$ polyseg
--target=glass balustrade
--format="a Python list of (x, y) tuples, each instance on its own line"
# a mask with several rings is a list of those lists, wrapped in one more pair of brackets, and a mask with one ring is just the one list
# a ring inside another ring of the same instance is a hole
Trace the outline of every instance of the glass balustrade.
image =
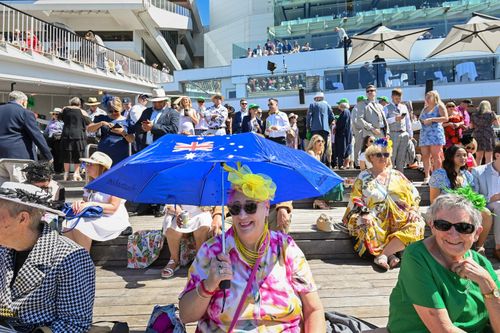
[(390, 63), (377, 67), (370, 63), (364, 64), (360, 66), (350, 66), (345, 70), (339, 69), (325, 72), (324, 80), (325, 84), (325, 90), (329, 91), (334, 90), (343, 90), (362, 89), (369, 84), (373, 84), (379, 87), (401, 87), (419, 85), (425, 85), (428, 80), (432, 80), (435, 86), (456, 83), (464, 83), (480, 81), (486, 81), (500, 79), (500, 71), (498, 67), (498, 57), (492, 56), (439, 59), (431, 59), (423, 61)]

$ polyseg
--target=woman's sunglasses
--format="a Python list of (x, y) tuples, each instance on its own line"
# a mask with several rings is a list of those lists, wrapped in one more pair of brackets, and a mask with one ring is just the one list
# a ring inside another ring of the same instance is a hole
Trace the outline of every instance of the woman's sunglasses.
[(231, 215), (235, 216), (239, 215), (242, 209), (242, 207), (245, 212), (245, 213), (250, 215), (256, 213), (258, 206), (257, 202), (251, 201), (247, 201), (243, 206), (239, 203), (232, 204), (228, 205), (228, 208)]
[(441, 231), (449, 231), (453, 226), (457, 232), (463, 234), (472, 234), (475, 230), (475, 226), (472, 224), (465, 222), (461, 222), (453, 224), (453, 223), (443, 220), (435, 220), (433, 223), (435, 229)]
[(367, 143), (374, 143), (374, 140), (368, 140)]
[(476, 148), (473, 146), (466, 146), (465, 149), (468, 150), (473, 150)]
[(390, 157), (390, 153), (384, 152), (386, 153), (375, 153), (374, 156), (378, 157), (376, 158), (380, 158), (385, 157), (383, 158), (388, 158)]

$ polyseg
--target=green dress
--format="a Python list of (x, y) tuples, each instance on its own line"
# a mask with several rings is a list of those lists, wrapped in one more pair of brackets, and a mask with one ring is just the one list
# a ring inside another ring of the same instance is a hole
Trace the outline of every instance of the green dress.
[[(437, 262), (427, 249), (422, 240), (408, 246), (404, 253), (396, 287), (392, 291), (390, 298), (389, 323), (388, 328), (391, 333), (427, 332), (427, 329), (414, 308), (414, 304), (429, 308), (446, 309), (453, 324), (457, 327), (468, 332), (492, 332), (489, 321), (488, 313), (479, 286), (470, 280), (463, 279)], [(470, 257), (489, 272), (496, 284), (500, 286), (497, 276), (490, 262), (484, 257), (473, 251), (468, 251), (464, 257)]]

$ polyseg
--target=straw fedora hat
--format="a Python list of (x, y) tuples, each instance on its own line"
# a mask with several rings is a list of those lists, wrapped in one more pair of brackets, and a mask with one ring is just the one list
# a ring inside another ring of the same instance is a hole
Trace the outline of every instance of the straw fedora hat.
[(81, 163), (82, 162), (94, 164), (98, 164), (103, 166), (107, 169), (110, 169), (112, 165), (113, 161), (112, 160), (107, 154), (97, 151), (92, 154), (89, 158), (80, 158)]
[(99, 102), (97, 98), (93, 97), (89, 97), (87, 101), (87, 102), (83, 103), (89, 106), (92, 106), (101, 104), (101, 102)]
[(220, 101), (224, 101), (224, 97), (220, 94), (216, 94), (212, 96), (211, 99), (212, 100), (217, 99), (215, 98), (222, 100)]
[(118, 111), (121, 113), (123, 110), (123, 105), (121, 99), (118, 97), (114, 97), (109, 103), (111, 109), (116, 110), (114, 111)]
[(58, 210), (51, 207), (52, 200), (50, 194), (48, 194), (39, 187), (29, 184), (13, 182), (4, 182), (0, 187), (0, 199), (35, 208), (61, 216), (65, 216), (65, 214)]
[(150, 97), (149, 101), (153, 102), (157, 102), (166, 100), (170, 101), (170, 97), (166, 96), (164, 89), (159, 88), (157, 89), (153, 89), (153, 91)]

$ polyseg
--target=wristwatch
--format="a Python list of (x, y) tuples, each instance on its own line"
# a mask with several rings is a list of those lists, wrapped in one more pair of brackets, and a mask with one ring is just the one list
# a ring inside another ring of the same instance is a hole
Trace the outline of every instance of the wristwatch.
[(487, 299), (494, 298), (500, 298), (500, 291), (498, 287), (495, 287), (491, 292), (482, 294), (484, 298), (489, 298)]

